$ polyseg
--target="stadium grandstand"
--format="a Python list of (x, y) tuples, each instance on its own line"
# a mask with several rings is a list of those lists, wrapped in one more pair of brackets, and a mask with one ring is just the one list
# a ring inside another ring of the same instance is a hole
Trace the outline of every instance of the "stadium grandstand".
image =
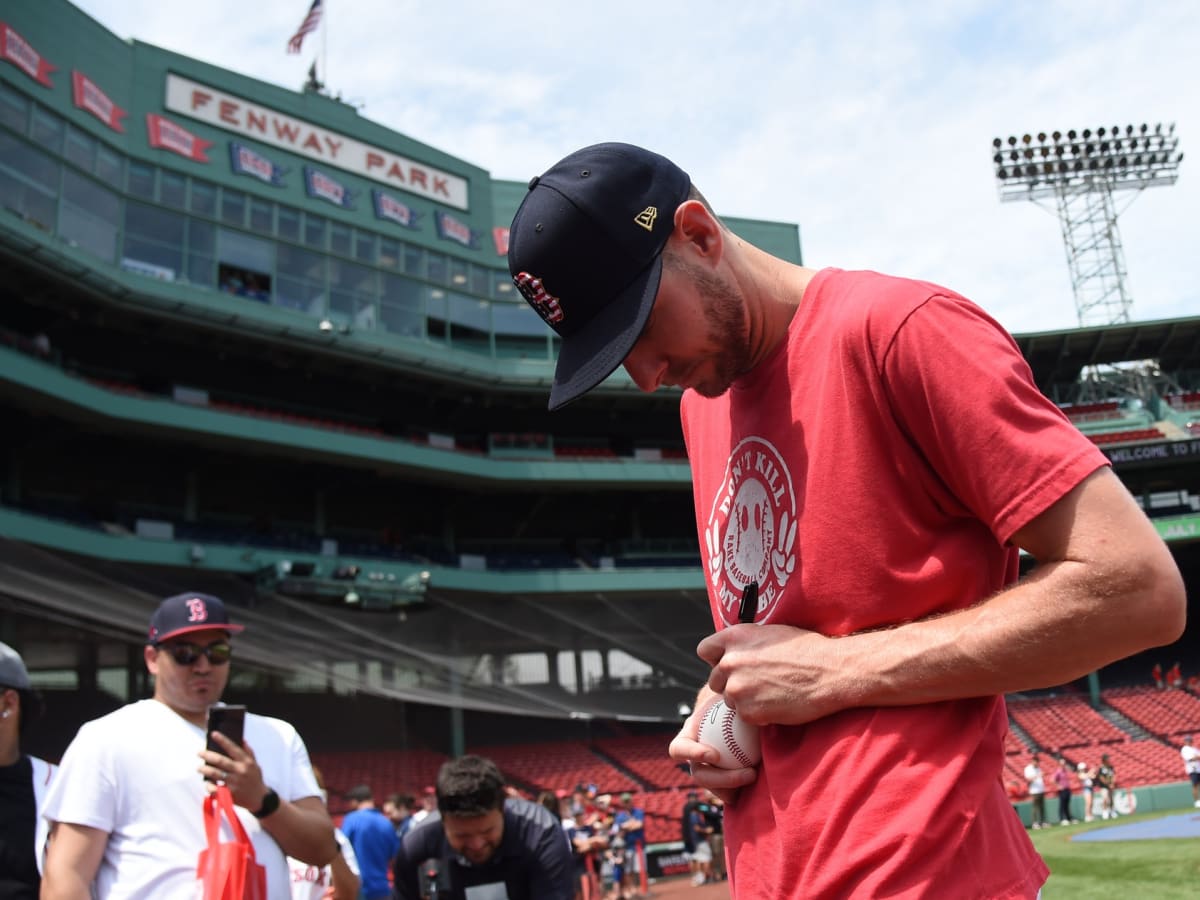
[[(151, 610), (162, 596), (192, 588), (222, 596), (244, 624), (228, 699), (296, 723), (336, 798), (362, 781), (381, 793), (429, 785), (442, 761), (468, 750), (491, 755), (518, 788), (632, 791), (649, 814), (651, 842), (673, 842), (689, 777), (666, 758), (666, 745), (708, 671), (693, 651), (710, 623), (675, 393), (640, 394), (622, 371), (560, 413), (546, 412), (556, 339), (514, 292), (504, 259), (507, 225), (525, 187), (387, 129), (313, 87), (293, 92), (111, 33), (64, 0), (27, 0), (4, 11), (8, 54), (0, 63), (0, 384), (5, 469), (0, 484), (0, 639), (20, 648), (50, 712), (31, 735), (30, 751), (56, 760), (80, 723), (148, 693), (140, 646)], [(1101, 447), (1169, 544), (1189, 586), (1200, 585), (1200, 317), (1016, 335), (1041, 389)], [(1073, 762), (1110, 752), (1126, 788), (1181, 782), (1178, 744), (1200, 721), (1200, 633), (1193, 623), (1178, 644), (1133, 658), (1043, 694), (1010, 698), (1009, 774), (1018, 776), (1031, 752), (1063, 753)], [(800, 262), (798, 225), (731, 218), (734, 231), (777, 255)], [(1121, 367), (1150, 361), (1155, 375), (1131, 392)], [(1181, 684), (1157, 687), (1150, 671), (1181, 661)]]

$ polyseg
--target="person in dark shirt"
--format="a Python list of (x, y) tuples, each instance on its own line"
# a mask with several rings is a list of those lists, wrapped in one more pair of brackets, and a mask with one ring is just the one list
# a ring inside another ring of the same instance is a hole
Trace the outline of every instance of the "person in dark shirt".
[(709, 878), (711, 873), (712, 849), (708, 839), (713, 830), (708, 821), (707, 812), (708, 807), (700, 799), (698, 791), (689, 791), (682, 813), (682, 838), (692, 874), (693, 885), (703, 885)]
[(440, 900), (466, 900), (469, 887), (473, 898), (506, 898), (510, 900), (572, 900), (574, 893), (570, 853), (560, 822), (543, 806), (523, 799), (506, 797), (504, 778), (494, 763), (482, 757), (470, 755), (445, 763), (439, 771), (436, 788), (438, 812), (414, 827), (404, 838), (393, 868), (395, 895), (401, 900), (436, 897)]
[(55, 768), (44, 761), (21, 753), (20, 738), (41, 711), (40, 699), (32, 688), (27, 671), (19, 654), (6, 644), (0, 643), (0, 896), (9, 900), (37, 900), (41, 882), (38, 855), (45, 840), (40, 836), (38, 808)]
[(1118, 814), (1114, 802), (1114, 790), (1116, 786), (1116, 776), (1109, 754), (1102, 754), (1101, 761), (1095, 780), (1095, 784), (1099, 791), (1101, 799), (1101, 819), (1117, 818)]

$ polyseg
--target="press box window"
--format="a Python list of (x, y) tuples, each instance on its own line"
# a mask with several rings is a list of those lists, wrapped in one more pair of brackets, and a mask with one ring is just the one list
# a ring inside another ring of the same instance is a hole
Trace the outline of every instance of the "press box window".
[(261, 302), (271, 302), (273, 274), (275, 258), (275, 244), (271, 241), (252, 237), (243, 233), (221, 228), (218, 235), (218, 286), (221, 291)]
[(325, 294), (327, 258), (323, 255), (281, 243), (278, 250), (276, 301), (278, 305), (315, 316), (324, 314), (327, 303)]
[(417, 282), (403, 276), (382, 274), (382, 294), (379, 313), (381, 326), (391, 333), (413, 337), (421, 337), (424, 329), (423, 301), (425, 288)]
[(185, 219), (182, 215), (149, 205), (127, 200), (125, 208), (125, 231), (122, 267), (139, 274), (171, 281), (178, 279), (183, 271)]
[(306, 213), (304, 225), (304, 243), (311, 247), (324, 249), (326, 242), (327, 221), (322, 217)]
[(214, 217), (216, 208), (216, 187), (209, 183), (200, 181), (193, 181), (191, 188), (190, 207), (192, 212), (209, 218)]
[(430, 251), (427, 258), (427, 276), (429, 280), (437, 284), (443, 285), (447, 284), (449, 269), (447, 259), (445, 255), (434, 251)]
[(68, 127), (65, 146), (64, 155), (67, 160), (87, 172), (92, 172), (96, 147), (96, 142), (92, 137), (76, 128)]
[(186, 208), (186, 177), (163, 169), (161, 173), (160, 190), (162, 204), (181, 210)]
[(330, 248), (332, 252), (341, 256), (351, 256), (351, 229), (347, 226), (336, 223), (332, 223), (330, 230)]
[(31, 136), (41, 145), (57, 154), (61, 153), (62, 149), (65, 130), (65, 123), (63, 119), (56, 115), (35, 104), (33, 108), (33, 114)]
[(402, 256), (402, 247), (395, 241), (385, 238), (380, 238), (379, 243), (379, 249), (378, 264), (382, 267), (394, 269), (400, 268)]
[(156, 171), (153, 166), (131, 160), (129, 164), (129, 173), (128, 190), (131, 195), (145, 199), (153, 200), (155, 196), (155, 177)]
[(253, 231), (259, 234), (270, 234), (273, 230), (273, 221), (274, 205), (267, 201), (251, 198), (250, 203), (250, 226)]
[(371, 329), (375, 327), (377, 312), (377, 272), (368, 267), (335, 259), (330, 261), (330, 297), (329, 312), (341, 322), (351, 322), (356, 329)]
[(223, 189), (222, 194), (221, 219), (225, 223), (244, 227), (246, 214), (246, 195), (238, 191)]
[(188, 281), (211, 288), (214, 284), (216, 225), (191, 216), (187, 223), (187, 255), (186, 268)]
[(294, 242), (300, 242), (300, 213), (294, 209), (281, 206), (278, 211), (277, 224), (277, 233), (280, 238)]
[(97, 149), (95, 167), (95, 174), (102, 183), (113, 185), (123, 184), (123, 175), (124, 157), (108, 148), (102, 144), (98, 144)]
[(52, 232), (55, 223), (57, 196), (62, 167), (59, 162), (46, 153), (34, 148), (22, 140), (0, 131), (0, 203), (26, 221), (46, 232)]
[(371, 233), (356, 229), (355, 234), (354, 255), (356, 259), (369, 263), (374, 261), (375, 236)]
[(115, 261), (120, 213), (120, 202), (117, 195), (88, 178), (79, 175), (68, 168), (63, 171), (63, 193), (58, 234), (69, 244), (78, 247), (107, 262)]
[(21, 134), (25, 134), (26, 130), (30, 104), (27, 98), (0, 81), (0, 122)]

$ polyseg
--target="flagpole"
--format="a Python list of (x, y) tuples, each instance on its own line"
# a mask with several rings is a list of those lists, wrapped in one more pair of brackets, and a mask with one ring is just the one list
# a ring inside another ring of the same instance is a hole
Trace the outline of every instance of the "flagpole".
[(322, 38), (321, 61), (321, 81), (325, 84), (328, 90), (329, 78), (327, 70), (327, 38), (329, 14), (328, 4), (328, 0), (324, 0), (323, 5), (325, 7), (321, 25)]

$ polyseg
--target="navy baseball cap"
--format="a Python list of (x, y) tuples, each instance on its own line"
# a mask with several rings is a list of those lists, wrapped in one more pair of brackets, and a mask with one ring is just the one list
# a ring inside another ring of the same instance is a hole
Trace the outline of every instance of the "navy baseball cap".
[(690, 176), (665, 157), (630, 144), (604, 143), (577, 150), (531, 181), (529, 190), (514, 217), (510, 230), (508, 257), (510, 275), (527, 302), (562, 339), (549, 404), (551, 411), (571, 402), (603, 381), (623, 362), (643, 330), (657, 294), (662, 268), (661, 254), (674, 228), (674, 211), (689, 197)]
[(231, 624), (223, 601), (212, 595), (197, 593), (183, 593), (166, 598), (162, 601), (150, 620), (147, 643), (155, 645), (186, 633), (217, 628), (232, 633), (243, 631), (244, 626)]

